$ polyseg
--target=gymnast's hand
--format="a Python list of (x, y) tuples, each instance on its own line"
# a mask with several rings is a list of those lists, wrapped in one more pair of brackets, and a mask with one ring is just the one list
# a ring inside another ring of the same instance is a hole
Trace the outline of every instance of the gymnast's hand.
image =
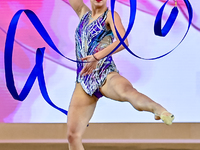
[(92, 73), (92, 71), (96, 68), (98, 61), (99, 60), (95, 59), (96, 58), (92, 55), (90, 55), (81, 59), (82, 61), (86, 60), (87, 64), (86, 62), (85, 65), (82, 70), (80, 74), (81, 76), (84, 75), (84, 76)]

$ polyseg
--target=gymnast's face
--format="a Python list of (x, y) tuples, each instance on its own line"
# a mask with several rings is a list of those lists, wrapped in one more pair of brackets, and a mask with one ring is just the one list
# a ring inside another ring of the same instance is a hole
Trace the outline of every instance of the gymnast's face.
[(107, 6), (107, 0), (90, 0), (92, 6), (99, 7), (103, 7)]

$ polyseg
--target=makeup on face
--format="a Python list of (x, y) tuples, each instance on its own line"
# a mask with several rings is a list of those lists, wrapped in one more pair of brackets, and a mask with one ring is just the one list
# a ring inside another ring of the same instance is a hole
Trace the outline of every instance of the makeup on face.
[(101, 2), (103, 0), (96, 0), (97, 2)]

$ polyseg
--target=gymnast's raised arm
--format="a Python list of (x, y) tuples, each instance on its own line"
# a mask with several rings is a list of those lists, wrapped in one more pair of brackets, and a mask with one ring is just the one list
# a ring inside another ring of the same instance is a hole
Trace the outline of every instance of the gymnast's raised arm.
[(70, 4), (73, 9), (79, 17), (81, 19), (84, 14), (90, 10), (84, 3), (83, 0), (62, 0), (65, 2)]

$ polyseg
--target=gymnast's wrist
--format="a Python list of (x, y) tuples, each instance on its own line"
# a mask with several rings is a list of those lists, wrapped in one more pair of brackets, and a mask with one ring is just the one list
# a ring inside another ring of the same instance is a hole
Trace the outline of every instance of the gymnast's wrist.
[(99, 61), (101, 59), (98, 59), (94, 54), (92, 55), (96, 61)]

